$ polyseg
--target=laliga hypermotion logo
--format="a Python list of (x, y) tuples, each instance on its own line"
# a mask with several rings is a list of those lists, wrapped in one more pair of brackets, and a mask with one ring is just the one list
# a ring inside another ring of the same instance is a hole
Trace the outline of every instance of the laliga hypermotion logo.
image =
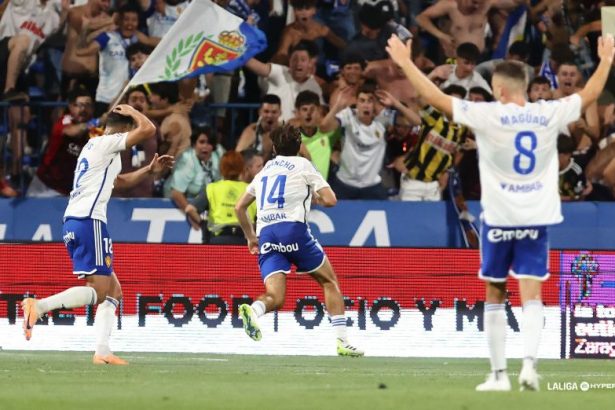
[(245, 37), (238, 31), (223, 31), (218, 36), (218, 41), (215, 41), (208, 37), (203, 39), (201, 43), (196, 48), (190, 62), (190, 72), (208, 65), (220, 65), (235, 59), (243, 54), (245, 43)]
[(598, 274), (599, 270), (599, 265), (595, 258), (590, 254), (586, 253), (582, 253), (573, 260), (571, 267), (571, 271), (580, 282), (580, 291), (577, 300), (579, 304), (582, 300), (590, 297), (594, 276)]

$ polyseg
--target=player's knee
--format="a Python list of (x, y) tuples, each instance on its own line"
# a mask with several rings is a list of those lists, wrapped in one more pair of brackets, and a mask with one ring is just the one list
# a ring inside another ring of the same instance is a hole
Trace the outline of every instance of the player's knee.
[(107, 294), (106, 290), (100, 289), (95, 288), (96, 293), (97, 297), (96, 304), (100, 304), (104, 302), (106, 299)]
[(113, 298), (118, 301), (122, 300), (123, 296), (122, 290), (121, 289), (117, 289), (109, 293), (108, 296), (112, 297)]

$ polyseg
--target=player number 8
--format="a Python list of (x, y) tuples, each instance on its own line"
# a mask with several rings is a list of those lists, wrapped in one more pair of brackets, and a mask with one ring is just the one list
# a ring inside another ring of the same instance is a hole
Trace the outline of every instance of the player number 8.
[[(534, 132), (530, 131), (524, 131), (518, 133), (515, 138), (515, 147), (517, 151), (517, 155), (514, 156), (513, 167), (516, 172), (523, 175), (529, 174), (534, 170), (536, 163), (536, 158), (534, 152), (537, 146), (537, 138)], [(526, 142), (525, 141), (529, 140), (529, 149)]]

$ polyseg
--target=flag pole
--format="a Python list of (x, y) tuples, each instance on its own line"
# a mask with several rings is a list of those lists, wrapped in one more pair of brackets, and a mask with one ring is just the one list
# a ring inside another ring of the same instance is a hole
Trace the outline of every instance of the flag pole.
[(112, 112), (113, 110), (119, 103), (122, 99), (125, 93), (131, 88), (131, 84), (129, 80), (126, 85), (121, 92), (112, 103), (109, 108), (108, 113)]

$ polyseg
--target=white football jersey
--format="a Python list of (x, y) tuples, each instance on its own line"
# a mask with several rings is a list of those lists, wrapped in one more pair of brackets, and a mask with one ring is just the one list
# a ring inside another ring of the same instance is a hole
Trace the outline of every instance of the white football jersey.
[(307, 217), (310, 212), (312, 193), (329, 186), (322, 176), (307, 159), (296, 156), (279, 156), (268, 161), (265, 166), (254, 178), (247, 188), (247, 192), (256, 198), (257, 212), (257, 235), (259, 235), (262, 228), (281, 222), (298, 222), (307, 223)]
[(96, 219), (107, 223), (106, 217), (107, 205), (111, 196), (115, 180), (122, 170), (120, 152), (126, 149), (127, 133), (118, 133), (116, 134), (107, 134), (91, 139), (82, 150), (78, 160), (74, 175), (73, 188), (70, 194), (69, 202), (64, 215), (65, 219), (70, 217), (83, 219), (88, 218)]
[(470, 127), (476, 136), (478, 151), (480, 178), (482, 193), (481, 202), (485, 222), (492, 226), (513, 226), (517, 227), (555, 224), (563, 221), (558, 185), (558, 168), (557, 141), (558, 134), (568, 124), (580, 119), (582, 102), (578, 93), (559, 100), (528, 103), (522, 106), (497, 102), (487, 103), (475, 103), (453, 98), (453, 121)]

